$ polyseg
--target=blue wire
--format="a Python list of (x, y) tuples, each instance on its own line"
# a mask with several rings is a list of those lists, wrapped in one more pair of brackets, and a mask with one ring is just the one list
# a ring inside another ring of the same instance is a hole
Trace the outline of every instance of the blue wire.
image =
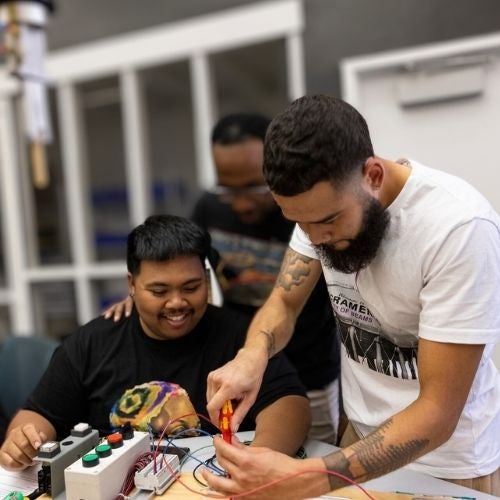
[[(182, 435), (189, 432), (195, 431), (210, 437), (213, 437), (210, 433), (201, 429), (191, 428), (189, 429), (185, 429), (175, 434), (167, 439), (167, 446), (172, 446), (177, 449), (182, 451), (180, 447), (173, 443), (173, 440)], [(211, 469), (215, 472), (220, 473), (218, 474), (225, 472), (211, 463), (210, 466), (190, 453), (188, 453), (189, 458), (197, 462), (202, 465), (204, 465)]]
[(198, 433), (204, 434), (204, 435), (209, 437), (213, 437), (213, 435), (208, 432), (198, 428), (191, 428), (187, 429), (184, 429), (178, 432), (172, 436), (171, 435), (170, 440), (174, 439), (178, 436), (182, 435), (188, 432), (192, 432), (194, 431)]
[(151, 442), (154, 446), (154, 432), (152, 426), (148, 423), (147, 427)]

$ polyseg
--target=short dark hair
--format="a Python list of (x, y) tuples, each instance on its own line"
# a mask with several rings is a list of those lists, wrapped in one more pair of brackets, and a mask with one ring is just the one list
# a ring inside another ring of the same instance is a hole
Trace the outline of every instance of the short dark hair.
[(211, 239), (209, 234), (195, 223), (185, 218), (172, 215), (154, 215), (147, 218), (144, 223), (138, 226), (129, 233), (127, 240), (127, 269), (133, 275), (137, 275), (140, 271), (141, 260), (157, 261), (165, 261), (184, 256), (198, 256), (203, 265), (210, 252), (211, 246)]
[(365, 120), (357, 110), (341, 99), (324, 95), (312, 95), (302, 97), (292, 102), (290, 106), (272, 120), (265, 138), (263, 171), (267, 183), (272, 191), (281, 196), (294, 196), (309, 190), (320, 181), (333, 181), (341, 187), (352, 175), (361, 168), (367, 158), (374, 155), (368, 127)]
[(240, 143), (250, 138), (255, 138), (264, 141), (267, 129), (271, 121), (269, 117), (255, 113), (234, 113), (222, 117), (215, 125), (213, 129), (211, 138), (212, 144), (217, 144), (226, 145)]

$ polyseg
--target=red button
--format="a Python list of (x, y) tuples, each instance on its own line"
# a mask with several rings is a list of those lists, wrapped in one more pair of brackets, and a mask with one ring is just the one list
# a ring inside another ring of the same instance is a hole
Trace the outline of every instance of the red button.
[(117, 432), (112, 434), (107, 437), (107, 440), (109, 444), (112, 448), (117, 448), (123, 445), (123, 438), (121, 433)]

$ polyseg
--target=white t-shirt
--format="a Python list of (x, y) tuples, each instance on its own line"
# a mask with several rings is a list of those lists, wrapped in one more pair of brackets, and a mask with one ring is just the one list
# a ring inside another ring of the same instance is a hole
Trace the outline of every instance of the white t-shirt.
[[(387, 419), (407, 406), (417, 398), (419, 390), (416, 356), (419, 337), (433, 341), (472, 344), (487, 344), (464, 409), (453, 435), (446, 443), (412, 463), (410, 468), (442, 478), (468, 478), (488, 474), (500, 467), (500, 375), (490, 357), (494, 344), (500, 340), (500, 219), (486, 200), (471, 186), (461, 179), (411, 161), (412, 172), (401, 192), (388, 209), (391, 216), (390, 226), (376, 257), (367, 268), (353, 274), (342, 274), (322, 265), (342, 343), (342, 388), (346, 415), (361, 434), (366, 435)], [(319, 258), (305, 233), (297, 225), (289, 245), (292, 249), (311, 258)]]

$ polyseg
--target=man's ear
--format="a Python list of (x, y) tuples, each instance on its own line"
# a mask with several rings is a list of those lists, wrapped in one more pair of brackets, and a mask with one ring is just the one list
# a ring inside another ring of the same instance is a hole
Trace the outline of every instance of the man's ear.
[(133, 297), (135, 293), (135, 283), (134, 276), (129, 272), (127, 273), (128, 291), (130, 296)]
[(381, 188), (385, 174), (385, 171), (383, 163), (381, 159), (374, 156), (367, 158), (364, 164), (363, 169), (363, 180), (371, 190), (378, 190)]

